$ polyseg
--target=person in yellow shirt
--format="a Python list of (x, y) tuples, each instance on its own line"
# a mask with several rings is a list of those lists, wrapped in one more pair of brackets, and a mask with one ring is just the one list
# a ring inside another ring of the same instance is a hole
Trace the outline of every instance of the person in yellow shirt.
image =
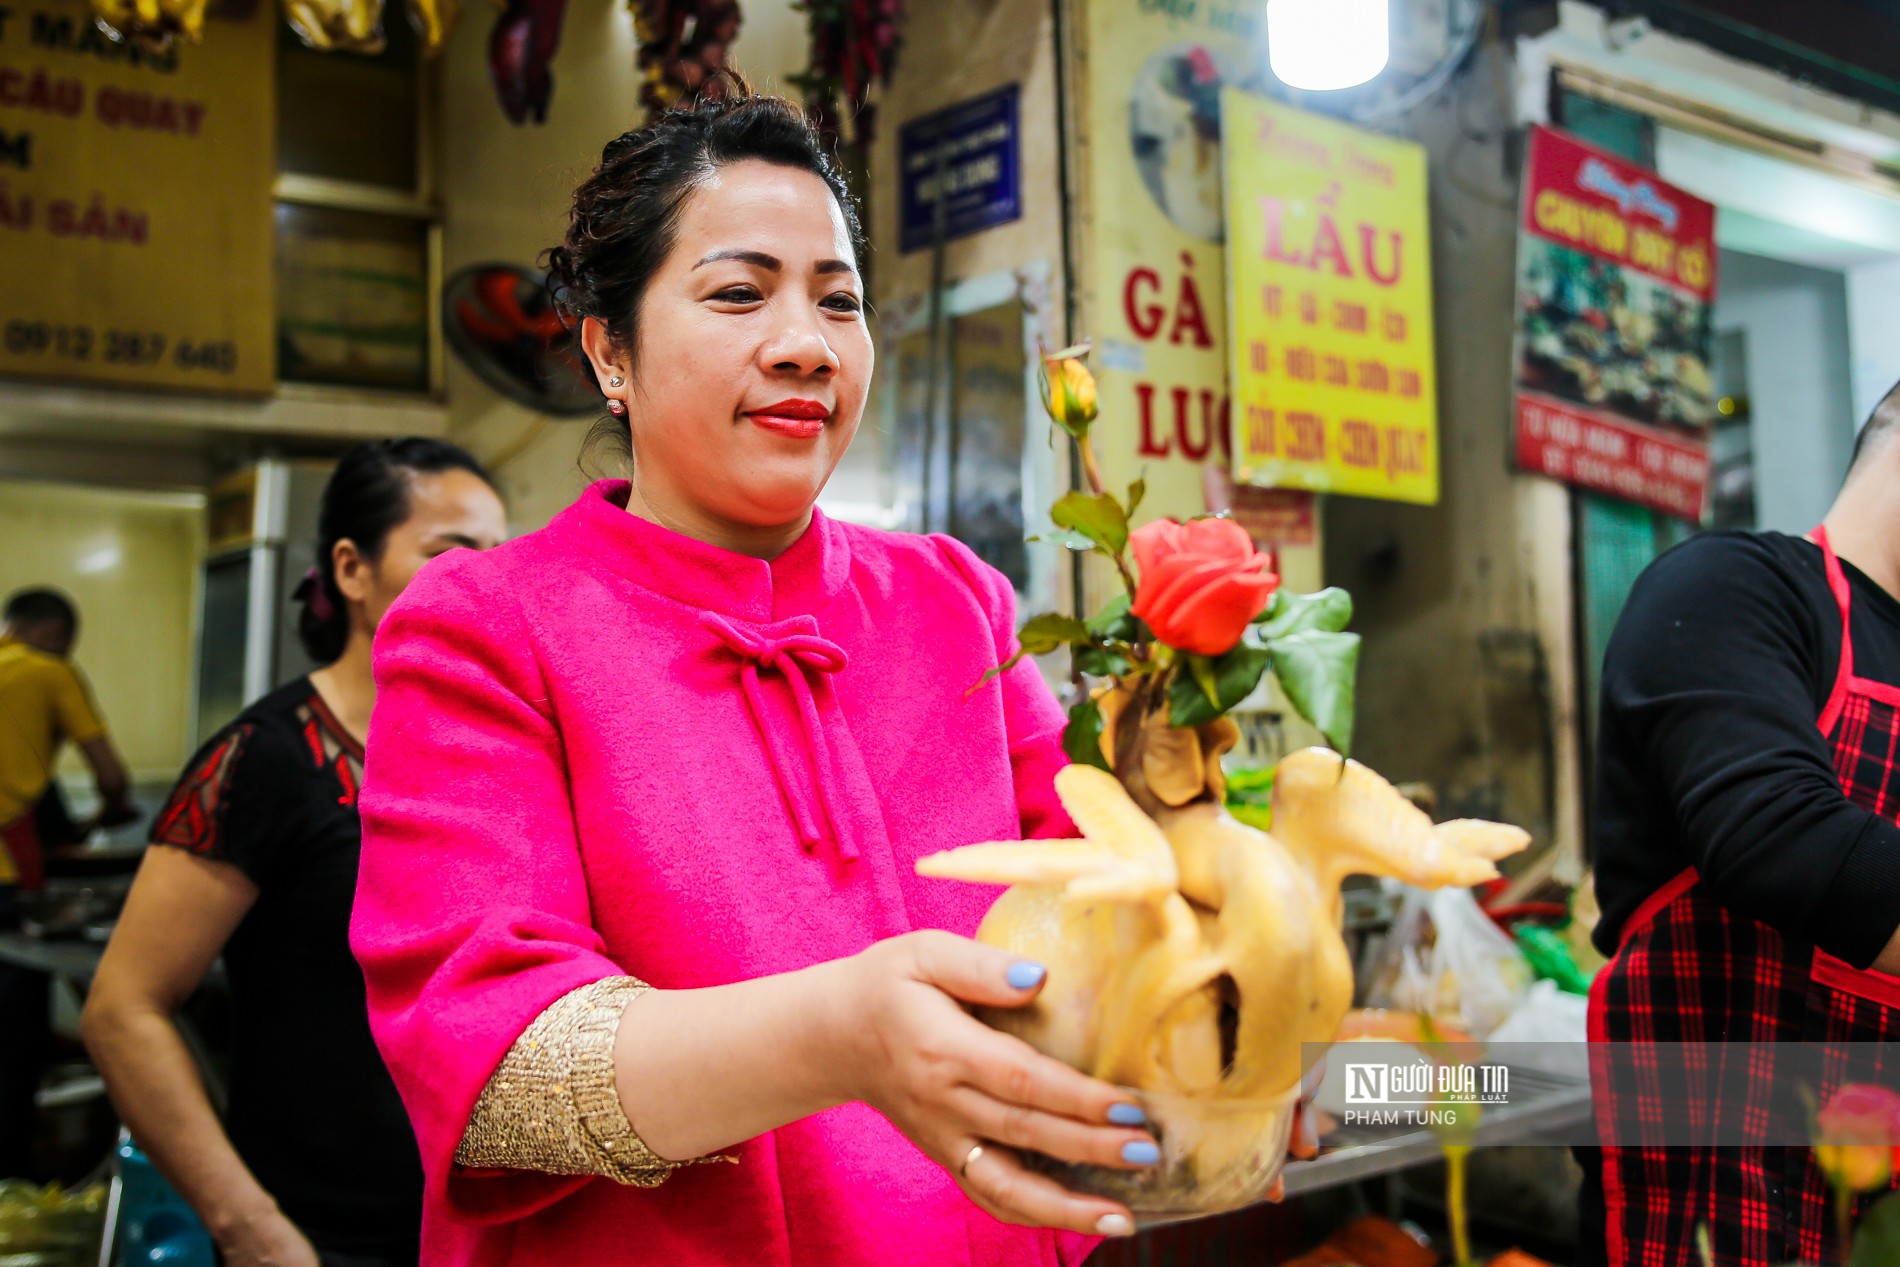
[[(77, 612), (65, 597), (50, 589), (32, 589), (11, 594), (0, 613), (0, 872), (0, 933), (18, 926), (20, 892), (38, 889), (43, 883), (40, 812), (47, 797), (55, 793), (53, 773), (61, 744), (73, 742), (91, 767), (101, 802), (97, 816), (80, 830), (126, 822), (137, 816), (129, 801), (129, 779), (82, 678), (68, 660), (78, 632)], [(50, 1047), (49, 980), (43, 973), (0, 964), (0, 1179), (28, 1175), (37, 1118), (35, 1099)]]
[(68, 660), (78, 632), (77, 612), (65, 597), (47, 588), (20, 591), (7, 598), (0, 628), (0, 883), (32, 891), (42, 884), (41, 844), (37, 824), (38, 807), (51, 786), (58, 749), (64, 741), (75, 744), (92, 770), (102, 804), (95, 823), (107, 825), (130, 820), (129, 779), (84, 681)]

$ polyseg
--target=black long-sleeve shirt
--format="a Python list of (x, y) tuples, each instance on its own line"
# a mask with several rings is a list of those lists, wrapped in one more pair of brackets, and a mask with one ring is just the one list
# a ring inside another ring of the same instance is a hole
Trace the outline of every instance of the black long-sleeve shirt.
[[(1634, 908), (1673, 876), (1692, 865), (1722, 905), (1860, 967), (1870, 965), (1900, 925), (1900, 826), (1847, 800), (1835, 772), (1830, 744), (1816, 726), (1838, 676), (1842, 625), (1818, 546), (1783, 534), (1708, 533), (1692, 539), (1657, 559), (1640, 577), (1612, 636), (1603, 672), (1593, 844), (1601, 919), (1594, 937), (1599, 949), (1611, 954)], [(1843, 562), (1853, 592), (1852, 623), (1856, 675), (1900, 686), (1900, 602), (1859, 570)]]

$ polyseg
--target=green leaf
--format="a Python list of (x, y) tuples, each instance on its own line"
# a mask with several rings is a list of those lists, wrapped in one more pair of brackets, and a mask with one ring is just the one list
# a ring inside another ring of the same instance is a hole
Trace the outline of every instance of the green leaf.
[(966, 692), (966, 696), (974, 693), (995, 678), (1007, 672), (1026, 656), (1037, 656), (1046, 654), (1065, 644), (1088, 643), (1091, 636), (1086, 625), (1072, 618), (1054, 614), (1044, 614), (1031, 619), (1018, 633), (1018, 650), (1003, 663), (989, 670)]
[(1056, 526), (1076, 530), (1114, 555), (1120, 555), (1127, 545), (1129, 532), (1127, 516), (1120, 504), (1109, 494), (1092, 495), (1071, 491), (1056, 502), (1050, 514)]
[(1255, 689), (1270, 662), (1271, 656), (1265, 649), (1243, 642), (1223, 656), (1205, 661), (1211, 669), (1215, 687), (1212, 698), (1193, 673), (1176, 676), (1169, 689), (1170, 725), (1176, 727), (1193, 727), (1212, 720), (1240, 703)]
[(1293, 594), (1283, 589), (1276, 591), (1267, 609), (1254, 622), (1262, 626), (1261, 636), (1269, 642), (1311, 629), (1337, 633), (1345, 629), (1353, 614), (1352, 599), (1346, 590), (1330, 587), (1311, 594)]
[(1125, 656), (1096, 644), (1078, 645), (1075, 654), (1075, 668), (1083, 674), (1098, 677), (1120, 676), (1127, 674), (1133, 666)]
[(1065, 529), (1060, 531), (1025, 538), (1028, 543), (1049, 542), (1077, 552), (1096, 550), (1101, 548), (1091, 539), (1083, 534)]
[(1104, 729), (1104, 721), (1098, 705), (1092, 697), (1079, 703), (1070, 710), (1068, 723), (1064, 730), (1062, 744), (1064, 752), (1073, 763), (1091, 765), (1104, 770), (1110, 770), (1101, 750), (1101, 740)]
[(1220, 714), (1196, 682), (1189, 676), (1177, 675), (1170, 684), (1169, 691), (1170, 713), (1169, 724), (1174, 727), (1193, 727), (1214, 719)]
[(1190, 653), (1183, 653), (1190, 674), (1211, 705), (1218, 709), (1220, 705), (1219, 690), (1213, 661), (1208, 657)]
[(1138, 479), (1129, 486), (1126, 508), (1127, 517), (1132, 520), (1144, 498), (1146, 489), (1145, 479)]
[(1024, 625), (1018, 635), (1021, 653), (1033, 656), (1046, 654), (1063, 645), (1088, 641), (1091, 635), (1088, 626), (1074, 618), (1051, 613), (1037, 616)]
[(1887, 1267), (1900, 1262), (1900, 1199), (1886, 1197), (1875, 1203), (1861, 1220), (1855, 1232), (1848, 1267)]
[(1356, 689), (1356, 671), (1361, 639), (1355, 634), (1309, 629), (1275, 640), (1269, 644), (1275, 672), (1292, 708), (1315, 726), (1338, 752), (1349, 755), (1352, 740)]
[(1088, 630), (1099, 639), (1133, 642), (1137, 633), (1136, 620), (1130, 613), (1132, 599), (1125, 593), (1117, 595), (1087, 622)]

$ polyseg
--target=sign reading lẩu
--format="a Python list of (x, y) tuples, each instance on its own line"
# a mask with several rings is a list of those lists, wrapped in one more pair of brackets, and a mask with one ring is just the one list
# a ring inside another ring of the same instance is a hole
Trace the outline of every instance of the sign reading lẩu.
[(97, 29), (85, 0), (30, 0), (0, 8), (0, 277), (0, 375), (218, 393), (266, 393), (275, 384), (272, 186), (275, 165), (274, 6), (257, 0), (235, 15), (214, 10), (201, 46), (177, 42), (161, 54), (114, 42)]
[(1695, 522), (1702, 519), (1710, 470), (1709, 439), (1717, 413), (1710, 363), (1715, 282), (1714, 206), (1662, 181), (1653, 173), (1592, 148), (1561, 132), (1540, 127), (1533, 132), (1523, 186), (1517, 286), (1515, 453), (1518, 466)]
[(1235, 398), (1234, 476), (1239, 483), (1432, 504), (1438, 500), (1437, 406), (1426, 157), (1424, 148), (1228, 89), (1221, 100), (1226, 129), (1229, 362)]

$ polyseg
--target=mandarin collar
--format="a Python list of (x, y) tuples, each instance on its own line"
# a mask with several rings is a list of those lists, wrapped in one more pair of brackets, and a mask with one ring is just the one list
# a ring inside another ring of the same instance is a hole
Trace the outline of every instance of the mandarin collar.
[(799, 615), (816, 615), (845, 584), (849, 571), (849, 551), (843, 530), (814, 507), (809, 527), (779, 558), (769, 561), (725, 550), (672, 531), (626, 510), (631, 483), (624, 480), (603, 480), (591, 485), (574, 505), (559, 514), (551, 526), (605, 566), (635, 584), (698, 610), (711, 611), (760, 625)]

